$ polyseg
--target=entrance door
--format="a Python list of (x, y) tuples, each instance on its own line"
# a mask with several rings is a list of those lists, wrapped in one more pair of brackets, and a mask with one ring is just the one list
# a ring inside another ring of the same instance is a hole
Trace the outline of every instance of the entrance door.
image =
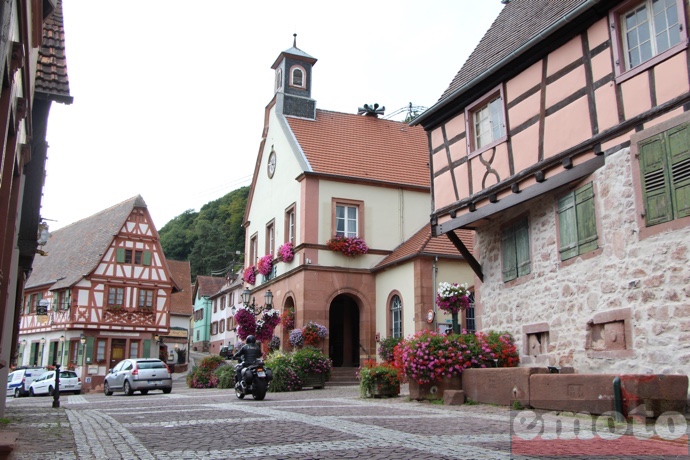
[(126, 340), (124, 339), (113, 339), (111, 345), (111, 349), (110, 368), (113, 368), (119, 362), (125, 358)]
[(335, 298), (331, 304), (329, 314), (329, 356), (335, 367), (355, 367), (359, 366), (359, 350), (360, 346), (359, 337), (359, 309), (354, 299), (346, 295), (340, 295)]

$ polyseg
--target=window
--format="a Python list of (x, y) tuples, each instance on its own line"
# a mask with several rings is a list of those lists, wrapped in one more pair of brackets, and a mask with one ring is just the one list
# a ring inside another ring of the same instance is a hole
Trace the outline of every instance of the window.
[(591, 182), (586, 185), (577, 189), (562, 197), (558, 201), (558, 216), (560, 239), (559, 252), (561, 261), (569, 259), (598, 248), (593, 186)]
[(125, 252), (125, 256), (124, 263), (132, 263), (132, 250), (128, 249), (126, 249)]
[(141, 265), (142, 263), (142, 256), (143, 252), (141, 251), (135, 251), (135, 259), (134, 263), (138, 265)]
[(138, 358), (139, 342), (137, 341), (133, 341), (131, 342), (130, 343), (130, 349), (129, 358)]
[(677, 0), (630, 0), (611, 11), (609, 20), (612, 25), (612, 30), (618, 32), (612, 34), (613, 50), (617, 76), (628, 73), (625, 77), (634, 75), (643, 70), (687, 47), (686, 19), (682, 1)]
[(285, 215), (285, 230), (286, 242), (289, 242), (295, 245), (295, 224), (296, 226), (295, 217), (295, 205), (293, 204), (286, 210)]
[(218, 322), (216, 321), (211, 324), (211, 328), (210, 333), (212, 335), (216, 335), (218, 332)]
[(154, 291), (146, 289), (139, 289), (138, 308), (143, 309), (149, 310), (153, 309), (153, 303)]
[(291, 70), (291, 80), (290, 85), (293, 86), (300, 87), (304, 88), (305, 86), (304, 69), (298, 66), (294, 66)]
[(108, 293), (108, 307), (124, 307), (124, 287), (110, 287)]
[(276, 71), (276, 91), (280, 91), (282, 88), (282, 69), (280, 68), (279, 67)]
[(475, 306), (474, 293), (470, 292), (469, 297), (469, 306), (465, 310), (465, 330), (470, 333), (474, 333), (476, 331), (475, 310)]
[(395, 338), (402, 337), (402, 305), (400, 297), (395, 294), (391, 300), (391, 304), (390, 308), (391, 312), (391, 336)]
[(529, 241), (528, 220), (526, 217), (502, 230), (503, 281), (506, 282), (528, 274), (530, 273), (530, 258)]
[(224, 296), (223, 295), (220, 299), (220, 307), (221, 311), (226, 309), (226, 297)]
[(690, 123), (684, 123), (643, 140), (638, 143), (640, 173), (645, 223), (647, 227), (690, 216)]
[(354, 237), (358, 236), (358, 206), (342, 205), (336, 205), (336, 214), (335, 218), (336, 222), (336, 229), (335, 233), (337, 236)]
[(100, 338), (97, 342), (96, 355), (96, 362), (100, 362), (105, 360), (106, 340)]
[(272, 220), (266, 227), (266, 254), (273, 255), (275, 246), (275, 231), (274, 221)]
[(226, 319), (226, 328), (227, 330), (231, 330), (232, 329), (231, 324), (232, 326), (232, 318), (230, 317)]
[(223, 333), (225, 330), (225, 326), (226, 322), (224, 320), (220, 320), (219, 323), (219, 333)]
[(121, 248), (117, 248), (116, 253), (116, 262), (129, 264), (133, 263), (139, 265), (151, 265), (152, 254), (151, 251), (139, 251), (141, 250), (134, 251), (130, 249)]
[(505, 114), (504, 100), (501, 86), (469, 106), (466, 111), (468, 152), (473, 153), (479, 153), (503, 141), (506, 137)]
[(217, 313), (218, 309), (218, 299), (214, 299), (213, 302), (213, 312), (216, 313)]
[(258, 257), (258, 245), (257, 241), (258, 237), (256, 233), (251, 237), (250, 242), (250, 260), (249, 264), (251, 265), (255, 264)]

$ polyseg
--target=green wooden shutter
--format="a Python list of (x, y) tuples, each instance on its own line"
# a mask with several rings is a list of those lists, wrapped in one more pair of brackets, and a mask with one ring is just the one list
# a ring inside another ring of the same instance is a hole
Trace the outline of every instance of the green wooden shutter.
[(573, 192), (559, 199), (558, 204), (560, 247), (559, 249), (561, 261), (566, 260), (576, 256), (578, 254), (577, 233), (577, 227), (575, 207), (575, 193)]
[(33, 365), (36, 358), (37, 347), (34, 346), (34, 344), (30, 344), (30, 359), (28, 364), (31, 365)]
[(517, 263), (517, 276), (523, 276), (530, 273), (530, 261), (529, 238), (528, 220), (526, 219), (516, 225), (515, 236)]
[(517, 278), (517, 263), (514, 226), (512, 226), (503, 230), (502, 239), (503, 267), (503, 281), (505, 282)]
[(643, 184), (642, 185), (645, 208), (645, 218), (647, 226), (651, 226), (672, 220), (672, 210), (670, 188), (667, 179), (667, 172), (666, 157), (664, 149), (663, 135), (659, 135), (651, 138), (640, 144), (639, 148), (640, 156), (640, 166)]
[(151, 265), (152, 254), (151, 251), (144, 251), (143, 254), (143, 265)]
[(690, 138), (689, 134), (690, 130), (687, 124), (685, 124), (668, 131), (668, 152), (670, 156), (671, 174), (671, 191), (675, 213), (675, 218), (690, 216)]
[(22, 345), (20, 342), (20, 345), (18, 347), (18, 354), (17, 365), (19, 366), (23, 365), (23, 356), (25, 349), (25, 345)]
[(58, 344), (55, 342), (50, 342), (49, 347), (48, 364), (51, 365), (55, 364), (53, 359), (55, 355), (55, 346)]
[(152, 341), (149, 339), (147, 339), (143, 341), (143, 345), (142, 356), (144, 358), (150, 358), (151, 356), (150, 350)]
[(598, 246), (595, 208), (594, 199), (593, 184), (589, 183), (575, 191), (575, 200), (577, 227), (578, 243), (579, 248), (578, 254), (582, 254), (586, 252), (595, 250)]
[(95, 338), (93, 337), (87, 337), (86, 340), (85, 361), (86, 364), (90, 364), (92, 362)]
[(82, 365), (84, 361), (83, 362), (84, 349), (84, 345), (83, 345), (79, 342), (77, 342), (77, 363), (78, 365)]
[(116, 253), (116, 262), (119, 263), (124, 263), (125, 261), (125, 249), (123, 248), (117, 248)]

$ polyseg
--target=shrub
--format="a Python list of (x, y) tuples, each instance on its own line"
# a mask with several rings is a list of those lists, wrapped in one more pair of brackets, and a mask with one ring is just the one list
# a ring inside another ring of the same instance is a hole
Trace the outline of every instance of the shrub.
[(226, 365), (224, 358), (219, 355), (213, 355), (203, 358), (198, 366), (194, 366), (190, 372), (186, 375), (186, 383), (191, 388), (215, 388), (218, 384), (218, 378), (215, 373), (216, 369), (222, 365)]
[(402, 380), (402, 374), (400, 370), (391, 364), (387, 363), (377, 363), (371, 360), (367, 360), (358, 370), (357, 376), (360, 381), (360, 392), (363, 397), (370, 397), (374, 395), (376, 386), (379, 386), (384, 393), (398, 388)]
[(402, 341), (402, 337), (388, 337), (381, 340), (378, 351), (380, 356), (384, 362), (388, 363), (392, 363), (394, 360), (394, 351), (395, 347)]
[(304, 379), (309, 374), (325, 374), (327, 380), (329, 380), (332, 366), (332, 362), (321, 350), (308, 346), (294, 352), (293, 351), (292, 358), (293, 367), (300, 379)]
[(234, 388), (235, 378), (235, 371), (233, 366), (226, 365), (222, 365), (215, 370), (215, 375), (217, 379), (217, 387), (223, 389)]
[(266, 367), (272, 370), (273, 378), (269, 386), (269, 392), (275, 392), (296, 391), (301, 390), (301, 381), (294, 368), (293, 369), (292, 356), (290, 353), (273, 352), (265, 360)]

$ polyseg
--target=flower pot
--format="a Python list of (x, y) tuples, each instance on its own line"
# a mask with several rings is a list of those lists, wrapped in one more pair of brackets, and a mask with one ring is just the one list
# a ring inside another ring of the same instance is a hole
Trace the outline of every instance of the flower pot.
[(418, 400), (433, 399), (443, 399), (443, 393), (447, 390), (458, 390), (462, 389), (462, 380), (461, 375), (455, 375), (457, 376), (447, 377), (428, 383), (420, 384), (412, 380), (409, 382), (410, 399)]
[(302, 383), (302, 387), (310, 387), (316, 389), (320, 389), (325, 387), (325, 374), (319, 373), (321, 374), (309, 374), (303, 379)]
[(378, 383), (374, 385), (373, 392), (373, 397), (389, 397), (398, 396), (400, 393), (400, 384), (394, 385), (382, 384)]

